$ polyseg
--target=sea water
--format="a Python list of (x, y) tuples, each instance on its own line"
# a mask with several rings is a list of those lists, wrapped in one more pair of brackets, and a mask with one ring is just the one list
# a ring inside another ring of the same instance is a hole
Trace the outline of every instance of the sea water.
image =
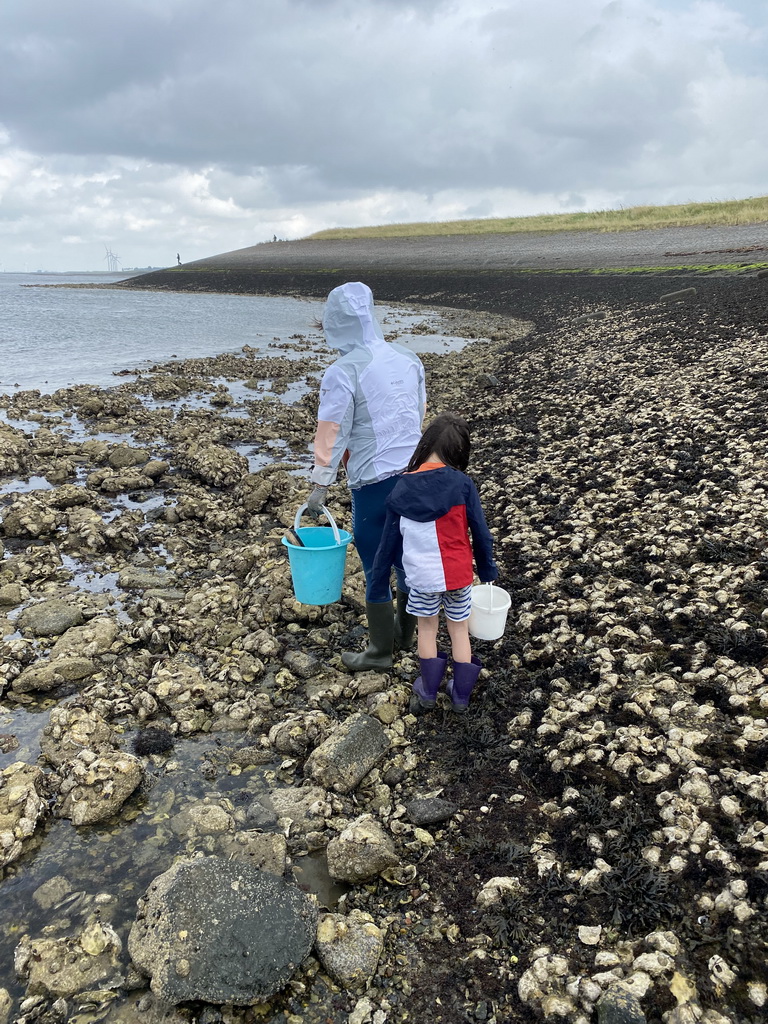
[[(279, 344), (299, 335), (316, 339), (319, 350), (324, 348), (322, 334), (312, 323), (322, 315), (323, 301), (291, 297), (117, 289), (92, 285), (112, 285), (133, 275), (101, 273), (90, 274), (0, 273), (0, 393), (37, 389), (46, 394), (73, 384), (115, 385), (121, 381), (114, 375), (175, 358), (203, 357), (239, 351), (246, 345), (269, 354), (298, 355), (294, 350), (280, 351)], [(426, 318), (429, 312), (422, 309), (411, 311), (377, 304), (377, 313), (388, 336)], [(460, 347), (464, 340), (437, 334), (402, 338), (415, 351), (445, 351)]]

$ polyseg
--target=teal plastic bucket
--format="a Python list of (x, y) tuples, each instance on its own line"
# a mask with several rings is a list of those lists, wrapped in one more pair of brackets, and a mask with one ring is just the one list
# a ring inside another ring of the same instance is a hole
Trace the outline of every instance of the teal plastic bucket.
[(294, 530), (304, 546), (293, 545), (284, 537), (281, 542), (287, 549), (294, 593), (297, 601), (311, 605), (326, 605), (338, 601), (341, 597), (347, 549), (352, 537), (348, 531), (339, 530), (328, 509), (323, 506), (323, 512), (331, 525), (327, 527), (316, 526), (300, 528), (301, 517), (308, 507), (305, 503), (297, 511), (294, 523)]

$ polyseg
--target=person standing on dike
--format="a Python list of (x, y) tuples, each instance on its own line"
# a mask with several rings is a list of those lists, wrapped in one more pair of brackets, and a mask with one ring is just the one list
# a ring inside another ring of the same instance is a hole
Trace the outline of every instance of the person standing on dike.
[(427, 427), (406, 469), (387, 499), (387, 518), (373, 570), (370, 591), (374, 601), (386, 589), (387, 568), (395, 558), (402, 561), (410, 591), (407, 609), (418, 617), (418, 647), (420, 674), (413, 684), (412, 710), (416, 713), (433, 707), (447, 667), (447, 654), (436, 650), (440, 608), (445, 612), (453, 659), (453, 675), (446, 687), (454, 712), (465, 712), (483, 664), (472, 654), (468, 626), (473, 578), (473, 553), (480, 582), (489, 584), (499, 576), (492, 552), (493, 540), (486, 523), (475, 484), (465, 473), (470, 456), (470, 433), (467, 421), (453, 413), (442, 413)]
[[(374, 312), (371, 288), (360, 282), (348, 282), (330, 291), (322, 315), (322, 327), (328, 344), (342, 353), (326, 370), (321, 381), (317, 429), (314, 441), (314, 467), (310, 479), (315, 486), (308, 500), (308, 510), (317, 516), (326, 502), (328, 488), (335, 482), (340, 462), (345, 468), (352, 498), (352, 532), (366, 577), (366, 610), (370, 640), (361, 653), (342, 652), (342, 662), (349, 670), (388, 670), (392, 665), (395, 642), (403, 650), (413, 643), (416, 619), (406, 611), (408, 597), (405, 577), (399, 562), (389, 565), (386, 586), (380, 586), (376, 599), (370, 593), (371, 571), (385, 522), (387, 497), (399, 479), (419, 441), (426, 408), (425, 376), (420, 358), (403, 346), (386, 342)], [(393, 615), (390, 581), (393, 564), (397, 580), (396, 610)]]

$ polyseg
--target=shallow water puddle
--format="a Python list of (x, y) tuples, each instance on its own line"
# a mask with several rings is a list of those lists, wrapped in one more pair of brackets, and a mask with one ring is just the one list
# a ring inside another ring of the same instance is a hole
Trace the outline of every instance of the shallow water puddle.
[(4, 495), (18, 493), (27, 493), (39, 490), (51, 490), (55, 487), (45, 477), (37, 476), (32, 476), (27, 480), (16, 479), (0, 486), (0, 495)]
[(51, 711), (60, 701), (48, 700), (17, 706), (5, 703), (0, 708), (0, 771), (17, 761), (23, 761), (29, 764), (34, 764), (40, 754), (40, 737), (49, 720)]
[(62, 564), (71, 575), (73, 585), (81, 590), (85, 590), (91, 593), (114, 593), (117, 597), (120, 592), (117, 586), (118, 573), (114, 572), (106, 573), (100, 573), (81, 560), (61, 552), (60, 556)]
[(117, 612), (117, 620), (122, 623), (132, 622), (132, 618), (125, 608), (125, 594), (118, 585), (118, 572), (101, 573), (81, 560), (61, 552), (60, 557), (63, 566), (71, 576), (72, 585), (78, 589), (94, 594), (108, 594), (113, 598), (112, 606)]
[(339, 901), (345, 893), (351, 890), (351, 886), (337, 881), (330, 876), (327, 865), (327, 859), (324, 853), (315, 853), (300, 857), (296, 857), (293, 861), (293, 872), (297, 883), (304, 891), (313, 893), (317, 897), (320, 908), (331, 911), (335, 909)]
[(278, 438), (266, 442), (261, 448), (253, 443), (246, 443), (231, 445), (232, 449), (247, 459), (249, 472), (256, 473), (269, 466), (284, 462), (300, 467), (289, 472), (304, 475), (311, 468), (313, 460), (311, 453), (296, 454), (290, 450), (287, 442)]
[[(276, 382), (269, 378), (250, 379), (250, 382), (220, 378), (213, 378), (213, 386), (225, 388), (231, 396), (236, 407), (241, 407), (249, 401), (253, 401), (254, 397), (263, 398), (274, 398), (288, 405), (296, 404), (300, 399), (313, 390), (317, 383), (317, 377), (313, 373), (288, 383), (283, 380)], [(228, 409), (226, 414), (232, 415), (232, 411)], [(276, 385), (283, 390), (275, 391)]]
[(122, 510), (140, 510), (145, 513), (155, 510), (164, 506), (165, 502), (165, 494), (151, 491), (141, 492), (132, 492), (120, 494), (113, 498), (115, 505), (119, 506), (110, 518), (114, 518)]
[(26, 433), (34, 432), (39, 428), (41, 424), (37, 422), (20, 418), (12, 417), (5, 408), (0, 408), (0, 422), (3, 422)]
[[(68, 820), (52, 819), (33, 840), (29, 852), (11, 866), (3, 886), (4, 929), (0, 935), (0, 987), (6, 987), (16, 998), (22, 994), (13, 972), (13, 951), (23, 934), (58, 936), (74, 933), (97, 908), (102, 921), (111, 923), (125, 941), (136, 912), (136, 901), (155, 877), (169, 868), (178, 856), (216, 849), (220, 837), (190, 834), (184, 813), (191, 805), (207, 802), (226, 808), (234, 818), (237, 829), (247, 829), (246, 808), (268, 792), (267, 765), (234, 773), (228, 770), (232, 751), (244, 742), (243, 733), (218, 734), (180, 739), (170, 753), (144, 758), (146, 781), (111, 821), (99, 825), (74, 827)], [(322, 854), (297, 858), (296, 879), (305, 890), (316, 893), (322, 906), (334, 907), (346, 888), (329, 879)], [(119, 745), (131, 752), (136, 732), (125, 731)], [(28, 712), (10, 713), (21, 723)], [(9, 713), (1, 713), (0, 723), (7, 720)], [(42, 714), (36, 716), (42, 730)]]
[[(48, 935), (71, 935), (98, 906), (102, 920), (110, 922), (125, 938), (136, 911), (136, 901), (155, 876), (168, 869), (177, 856), (201, 850), (212, 853), (219, 839), (215, 836), (192, 835), (182, 812), (201, 801), (223, 807), (232, 815), (237, 829), (247, 829), (247, 807), (265, 797), (270, 787), (267, 765), (241, 771), (230, 770), (231, 752), (245, 741), (242, 733), (221, 733), (180, 739), (169, 753), (144, 758), (145, 781), (114, 818), (100, 825), (75, 827), (67, 820), (51, 819), (32, 840), (27, 853), (10, 867), (2, 888), (5, 928), (0, 936), (0, 984), (16, 995), (21, 994), (12, 970), (13, 950), (24, 933), (38, 936), (44, 926)], [(0, 709), (0, 735), (15, 735), (19, 747), (1, 756), (0, 768), (19, 759), (33, 764), (39, 755), (40, 735), (56, 702), (51, 700), (20, 709)], [(297, 883), (317, 895), (321, 906), (332, 909), (348, 887), (334, 882), (328, 874), (324, 855), (316, 854), (296, 858), (294, 866)], [(136, 731), (127, 730), (119, 738), (120, 747), (132, 752)]]

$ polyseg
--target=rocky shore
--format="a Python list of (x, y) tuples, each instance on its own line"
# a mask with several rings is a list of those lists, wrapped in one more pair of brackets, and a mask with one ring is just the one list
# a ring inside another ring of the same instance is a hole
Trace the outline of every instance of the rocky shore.
[[(0, 943), (0, 1022), (172, 1021), (343, 1024), (506, 1022), (758, 1024), (768, 1007), (768, 509), (765, 411), (768, 388), (768, 284), (754, 276), (456, 275), (446, 284), (371, 271), (378, 298), (444, 304), (444, 333), (482, 339), (455, 353), (425, 356), (431, 412), (455, 408), (474, 423), (472, 463), (513, 607), (504, 639), (476, 645), (485, 667), (468, 716), (454, 716), (443, 696), (435, 712), (415, 719), (407, 709), (416, 651), (399, 654), (391, 674), (348, 675), (338, 655), (362, 637), (363, 577), (351, 551), (341, 602), (314, 608), (294, 601), (281, 537), (307, 492), (306, 459), (315, 413), (314, 389), (291, 403), (278, 397), (323, 368), (316, 338), (296, 338), (295, 360), (244, 353), (163, 365), (109, 390), (86, 387), (0, 398), (1, 409), (0, 716), (0, 848), (7, 927)], [(336, 282), (310, 272), (271, 284), (320, 295)], [(337, 486), (330, 504), (340, 526), (349, 527), (349, 497)]]

